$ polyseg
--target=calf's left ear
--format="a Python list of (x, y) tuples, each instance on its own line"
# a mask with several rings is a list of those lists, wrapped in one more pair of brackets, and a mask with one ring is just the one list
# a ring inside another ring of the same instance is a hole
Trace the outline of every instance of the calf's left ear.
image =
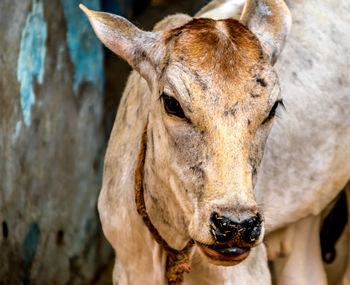
[(292, 21), (290, 11), (283, 0), (247, 0), (241, 16), (240, 21), (254, 33), (259, 39), (266, 54), (270, 60), (271, 64), (275, 63), (284, 46), (286, 40), (291, 28)]
[(124, 59), (148, 81), (151, 86), (156, 76), (156, 56), (154, 47), (159, 36), (159, 33), (142, 31), (130, 22), (124, 18), (113, 14), (90, 10), (81, 4), (79, 6), (87, 16), (97, 36), (104, 45), (116, 54), (120, 56)]

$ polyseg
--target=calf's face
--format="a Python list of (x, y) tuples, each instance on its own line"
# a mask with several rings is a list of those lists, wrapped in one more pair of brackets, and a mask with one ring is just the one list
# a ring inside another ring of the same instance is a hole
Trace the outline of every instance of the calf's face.
[(162, 60), (163, 66), (156, 86), (148, 126), (148, 139), (145, 166), (145, 190), (146, 207), (152, 221), (163, 237), (172, 242), (175, 247), (182, 248), (191, 237), (211, 260), (219, 264), (230, 264), (235, 263), (246, 257), (250, 247), (257, 245), (263, 237), (263, 227), (262, 216), (255, 202), (253, 190), (253, 179), (262, 156), (264, 146), (280, 96), (278, 80), (256, 37), (239, 22), (232, 20), (215, 21), (208, 19), (196, 19), (177, 29), (169, 31), (162, 38), (166, 51)]
[(263, 150), (277, 106), (281, 102), (278, 79), (257, 37), (238, 21), (230, 19), (216, 21), (209, 19), (194, 19), (180, 27), (166, 32), (152, 33), (142, 32), (124, 19), (113, 15), (85, 10), (98, 36), (110, 48), (126, 59), (147, 81), (152, 93), (151, 108), (147, 125), (147, 148), (144, 167), (144, 190), (146, 209), (151, 221), (168, 244), (179, 251), (192, 239), (206, 258), (212, 263), (220, 265), (233, 265), (247, 258), (250, 249), (261, 242), (264, 229), (262, 216), (255, 201), (253, 189), (258, 167), (262, 158)]

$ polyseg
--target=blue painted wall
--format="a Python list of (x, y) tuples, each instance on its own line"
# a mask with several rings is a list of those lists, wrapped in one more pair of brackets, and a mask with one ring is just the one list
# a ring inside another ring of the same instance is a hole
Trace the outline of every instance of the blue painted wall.
[(25, 237), (23, 247), (23, 258), (24, 274), (24, 278), (23, 283), (25, 284), (29, 284), (30, 282), (30, 276), (32, 264), (34, 260), (38, 246), (39, 242), (40, 234), (40, 230), (38, 224), (34, 222), (29, 226), (28, 231)]
[(80, 84), (85, 81), (91, 82), (94, 85), (102, 92), (103, 90), (104, 77), (103, 62), (103, 50), (102, 46), (96, 37), (84, 13), (78, 7), (79, 3), (82, 3), (90, 9), (97, 10), (101, 10), (101, 5), (100, 0), (61, 0), (66, 21), (67, 27), (67, 42), (72, 62), (75, 68), (73, 89), (76, 94)]
[(26, 21), (25, 26), (22, 32), (20, 47), (20, 51), (17, 64), (17, 78), (20, 83), (21, 106), (23, 114), (24, 121), (27, 126), (29, 126), (31, 121), (31, 107), (35, 102), (35, 95), (33, 87), (34, 79), (40, 84), (42, 84), (44, 75), (44, 67), (46, 51), (47, 26), (44, 19), (44, 14), (43, 3), (37, 0), (33, 0), (32, 10), (28, 15)]

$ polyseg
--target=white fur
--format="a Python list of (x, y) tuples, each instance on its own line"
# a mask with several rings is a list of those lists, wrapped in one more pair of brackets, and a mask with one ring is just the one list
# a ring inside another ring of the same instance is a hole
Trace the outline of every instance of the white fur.
[(246, 0), (228, 0), (221, 5), (216, 8), (199, 15), (197, 15), (198, 17), (207, 18), (211, 18), (216, 20), (230, 18), (239, 18), (240, 14), (242, 11), (245, 1)]

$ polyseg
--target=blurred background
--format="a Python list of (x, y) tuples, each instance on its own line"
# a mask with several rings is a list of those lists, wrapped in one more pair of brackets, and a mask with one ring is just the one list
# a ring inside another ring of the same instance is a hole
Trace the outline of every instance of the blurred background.
[(0, 52), (0, 284), (110, 284), (114, 255), (112, 248), (104, 238), (97, 214), (96, 205), (101, 183), (104, 155), (120, 97), (130, 70), (129, 66), (119, 58), (103, 48), (95, 36), (85, 16), (78, 7), (79, 2), (91, 9), (101, 10), (124, 16), (145, 30), (150, 30), (154, 24), (168, 14), (182, 12), (192, 15), (209, 1), (205, 0), (22, 0), (0, 0), (0, 27), (1, 31)]

